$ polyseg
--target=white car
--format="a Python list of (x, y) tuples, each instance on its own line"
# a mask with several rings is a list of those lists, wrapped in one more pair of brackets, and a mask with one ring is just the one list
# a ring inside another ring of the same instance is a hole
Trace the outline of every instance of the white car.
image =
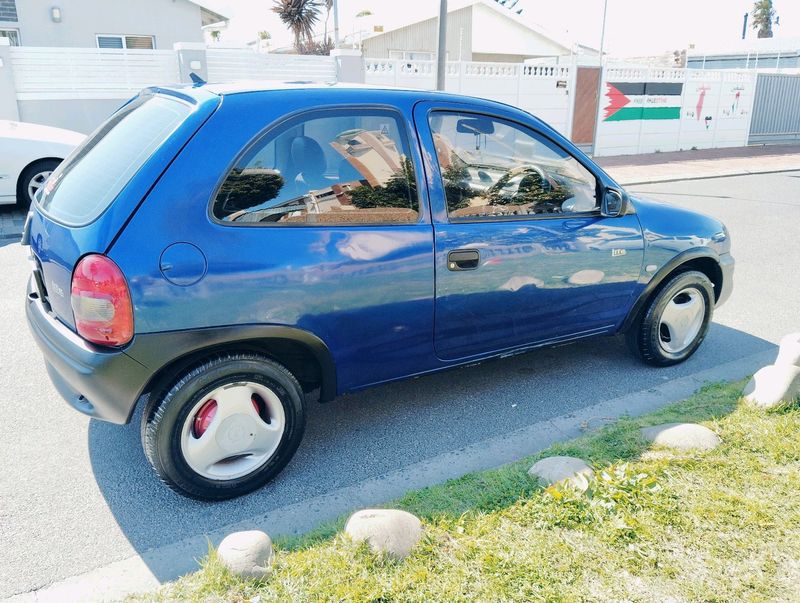
[(30, 123), (0, 120), (0, 205), (17, 203), (20, 208), (25, 209), (30, 206), (35, 194), (42, 186), (53, 170), (85, 139), (85, 135), (74, 131)]

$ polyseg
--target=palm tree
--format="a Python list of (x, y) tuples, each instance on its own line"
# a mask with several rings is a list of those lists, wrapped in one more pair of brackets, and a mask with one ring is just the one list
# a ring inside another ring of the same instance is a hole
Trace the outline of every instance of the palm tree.
[(287, 25), (294, 35), (295, 41), (295, 47), (299, 52), (303, 39), (309, 42), (313, 40), (313, 30), (319, 19), (319, 12), (320, 0), (275, 0), (272, 10), (279, 15), (282, 22)]
[(758, 30), (757, 38), (769, 38), (773, 37), (772, 25), (775, 19), (775, 12), (772, 0), (756, 0), (752, 13), (753, 19), (752, 28)]

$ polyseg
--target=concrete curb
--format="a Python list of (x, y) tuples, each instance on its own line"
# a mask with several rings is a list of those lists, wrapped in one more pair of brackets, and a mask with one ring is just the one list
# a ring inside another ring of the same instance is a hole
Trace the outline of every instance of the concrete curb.
[[(743, 171), (703, 176), (692, 175), (688, 175), (680, 177), (659, 178), (640, 181), (633, 181), (619, 180), (618, 183), (623, 186), (631, 186), (675, 182), (693, 180), (701, 180), (753, 175), (786, 173), (789, 172), (800, 171), (800, 166), (796, 167), (776, 170), (752, 171)], [(613, 173), (609, 172), (613, 178)]]
[(15, 595), (4, 600), (9, 603), (92, 601), (104, 601), (122, 598), (130, 594), (155, 589), (164, 581), (175, 579), (198, 568), (196, 561), (207, 553), (209, 541), (216, 546), (228, 534), (235, 531), (261, 529), (273, 535), (292, 535), (305, 532), (324, 522), (337, 518), (357, 509), (379, 505), (402, 495), (409, 490), (436, 484), (475, 471), (494, 468), (539, 452), (555, 443), (582, 435), (587, 427), (594, 428), (625, 415), (639, 416), (690, 396), (704, 383), (739, 379), (749, 375), (774, 357), (775, 351), (771, 349), (644, 390), (601, 402), (578, 411), (534, 424), (406, 467), (397, 471), (344, 488), (215, 530), (206, 535), (200, 535), (130, 557), (30, 592)]

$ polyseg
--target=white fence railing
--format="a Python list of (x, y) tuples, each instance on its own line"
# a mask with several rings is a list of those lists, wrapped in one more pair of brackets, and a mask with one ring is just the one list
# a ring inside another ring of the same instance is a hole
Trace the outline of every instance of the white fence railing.
[(281, 55), (260, 54), (253, 51), (232, 49), (208, 49), (206, 53), (207, 59), (209, 81), (216, 82), (256, 79), (295, 81), (299, 80), (318, 81), (336, 81), (336, 65), (334, 57), (325, 56)]
[[(534, 113), (564, 134), (569, 135), (571, 123), (571, 91), (573, 87), (573, 68), (563, 65), (529, 65), (517, 63), (471, 62), (447, 62), (445, 83), (446, 91), (504, 102)], [(394, 59), (365, 59), (365, 81), (369, 84), (429, 89), (435, 88), (435, 63), (430, 61), (413, 61)]]
[(96, 99), (101, 98), (116, 99), (129, 97), (145, 87), (157, 84), (174, 83), (179, 81), (177, 57), (175, 51), (66, 48), (12, 47), (11, 52), (11, 63), (18, 100)]

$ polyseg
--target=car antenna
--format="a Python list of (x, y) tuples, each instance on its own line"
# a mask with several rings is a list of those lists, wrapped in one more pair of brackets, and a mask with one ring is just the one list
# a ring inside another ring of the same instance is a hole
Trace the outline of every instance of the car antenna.
[(207, 82), (200, 77), (197, 73), (193, 72), (192, 71), (189, 75), (190, 78), (195, 87), (200, 86), (201, 86), (207, 83)]

